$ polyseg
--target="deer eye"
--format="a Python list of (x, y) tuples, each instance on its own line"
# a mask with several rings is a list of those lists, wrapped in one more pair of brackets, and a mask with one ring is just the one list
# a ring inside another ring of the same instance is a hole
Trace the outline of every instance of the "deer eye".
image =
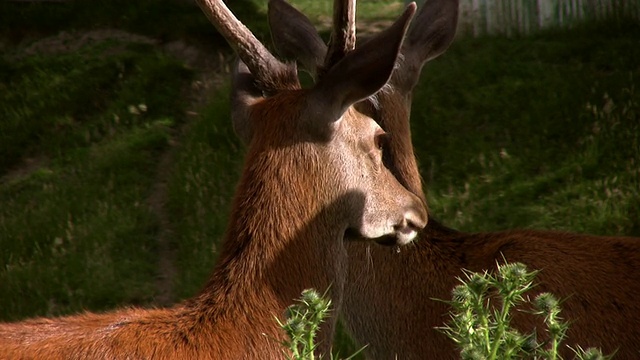
[(387, 133), (380, 129), (381, 130), (378, 130), (374, 136), (374, 141), (375, 145), (378, 149), (382, 151), (388, 144), (389, 143), (390, 135), (391, 134)]

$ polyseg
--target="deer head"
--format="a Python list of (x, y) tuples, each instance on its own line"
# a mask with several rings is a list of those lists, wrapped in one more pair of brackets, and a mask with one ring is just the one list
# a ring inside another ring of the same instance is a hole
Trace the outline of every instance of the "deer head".
[(301, 143), (314, 144), (309, 148), (308, 160), (316, 162), (325, 174), (318, 174), (335, 183), (326, 187), (334, 190), (328, 196), (338, 197), (347, 192), (364, 194), (364, 207), (351, 212), (360, 215), (348, 220), (348, 229), (365, 238), (376, 239), (382, 243), (407, 244), (426, 223), (426, 210), (419, 200), (405, 189), (382, 164), (382, 150), (387, 135), (375, 121), (354, 109), (353, 104), (374, 94), (387, 83), (395, 64), (404, 35), (416, 8), (414, 4), (410, 5), (392, 26), (379, 34), (366, 45), (325, 64), (323, 77), (310, 89), (300, 89), (295, 64), (279, 62), (233, 15), (221, 1), (198, 0), (202, 10), (236, 51), (241, 61), (235, 71), (232, 87), (232, 121), (237, 132), (251, 147), (255, 144)]
[[(370, 98), (356, 104), (357, 109), (375, 119), (385, 131), (391, 134), (385, 148), (384, 162), (404, 186), (424, 200), (424, 194), (411, 140), (409, 119), (411, 107), (412, 91), (419, 78), (423, 65), (445, 52), (454, 38), (458, 16), (458, 0), (429, 0), (420, 9), (406, 35), (402, 46), (400, 59), (385, 90)], [(283, 0), (269, 0), (269, 17), (271, 33), (274, 44), (280, 54), (287, 59), (297, 60), (301, 67), (316, 79), (321, 78), (326, 59), (335, 58), (335, 50), (328, 49), (308, 18)], [(345, 11), (353, 7), (352, 1), (345, 0), (340, 8), (344, 10), (342, 15), (334, 14), (334, 22), (353, 16)], [(349, 47), (350, 41), (344, 41), (346, 52), (350, 51)]]

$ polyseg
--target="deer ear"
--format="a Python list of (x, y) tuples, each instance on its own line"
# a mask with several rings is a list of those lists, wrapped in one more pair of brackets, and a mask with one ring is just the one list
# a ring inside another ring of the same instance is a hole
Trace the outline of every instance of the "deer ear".
[(327, 47), (318, 34), (310, 20), (303, 14), (283, 0), (270, 0), (268, 6), (268, 17), (272, 40), (278, 53), (285, 59), (290, 60), (297, 60), (303, 69), (310, 73), (315, 78), (317, 70), (323, 63), (325, 55), (327, 51)]
[(253, 132), (253, 125), (251, 121), (250, 112), (251, 106), (263, 98), (262, 91), (256, 87), (256, 80), (244, 62), (238, 60), (232, 77), (231, 104), (232, 111), (231, 115), (233, 127), (236, 134), (244, 144), (248, 144), (251, 140)]
[(416, 15), (416, 19), (408, 32), (406, 40), (403, 46), (403, 50), (405, 49), (415, 57), (422, 63), (429, 61), (444, 53), (454, 39), (457, 28), (459, 0), (428, 0)]
[(331, 116), (333, 120), (339, 118), (349, 106), (376, 93), (387, 83), (394, 68), (406, 30), (416, 10), (415, 3), (410, 3), (397, 21), (388, 28), (348, 54), (326, 72), (312, 90), (311, 95), (315, 99), (310, 103), (321, 105), (321, 109), (314, 109), (315, 106), (310, 107), (309, 111), (326, 116)]
[(410, 92), (418, 81), (423, 64), (437, 57), (445, 52), (454, 39), (457, 27), (459, 0), (427, 0), (417, 14), (416, 18), (408, 32), (402, 48), (403, 63), (394, 74), (392, 81), (393, 85), (404, 91)]

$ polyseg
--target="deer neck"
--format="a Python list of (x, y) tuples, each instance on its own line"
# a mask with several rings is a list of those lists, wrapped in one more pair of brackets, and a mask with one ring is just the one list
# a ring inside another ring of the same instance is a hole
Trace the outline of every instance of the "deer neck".
[[(393, 91), (385, 92), (381, 91), (378, 95), (381, 106), (379, 110), (379, 119), (381, 127), (393, 136), (389, 146), (388, 157), (385, 161), (394, 175), (403, 186), (416, 195), (427, 205), (426, 196), (423, 190), (423, 184), (413, 148), (409, 118), (412, 101), (412, 92), (407, 93), (394, 88)], [(433, 218), (429, 210), (429, 220), (426, 226), (419, 235), (422, 241), (416, 241), (416, 246), (427, 249), (435, 244), (432, 240), (440, 240), (447, 239), (461, 233), (445, 226)]]
[(388, 164), (394, 164), (390, 168), (392, 172), (404, 187), (416, 195), (426, 204), (426, 199), (422, 187), (422, 183), (412, 145), (410, 124), (408, 120), (410, 115), (411, 101), (411, 94), (404, 95), (399, 91), (393, 91), (389, 92), (379, 92), (379, 100), (382, 105), (379, 111), (379, 116), (380, 126), (392, 136), (392, 140), (389, 144), (389, 146), (385, 161)]
[[(247, 154), (254, 158), (245, 169), (238, 188), (219, 261), (209, 281), (194, 303), (216, 319), (222, 318), (233, 319), (237, 327), (252, 329), (251, 333), (262, 338), (267, 337), (281, 339), (283, 334), (278, 327), (274, 317), (283, 318), (284, 310), (296, 300), (304, 289), (313, 288), (322, 293), (328, 290), (334, 304), (332, 313), (336, 313), (342, 298), (342, 291), (347, 269), (347, 256), (342, 241), (346, 227), (336, 223), (335, 219), (342, 219), (334, 205), (324, 206), (317, 201), (327, 196), (317, 192), (328, 186), (319, 182), (317, 162), (288, 156), (289, 162), (283, 163), (280, 151), (291, 151), (304, 153), (308, 150), (295, 147), (274, 149), (258, 154)], [(330, 347), (335, 320), (328, 320), (319, 334), (327, 334), (322, 343)]]

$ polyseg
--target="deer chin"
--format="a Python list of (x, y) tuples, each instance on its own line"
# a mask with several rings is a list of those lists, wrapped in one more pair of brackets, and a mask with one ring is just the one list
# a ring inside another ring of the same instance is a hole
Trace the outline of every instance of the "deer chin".
[(412, 242), (416, 238), (418, 231), (411, 227), (403, 227), (403, 228), (396, 230), (394, 234), (390, 234), (373, 240), (378, 244), (384, 246), (403, 246), (408, 244)]
[(397, 245), (405, 245), (411, 243), (416, 237), (418, 233), (417, 229), (411, 226), (407, 226), (396, 230), (396, 239)]

